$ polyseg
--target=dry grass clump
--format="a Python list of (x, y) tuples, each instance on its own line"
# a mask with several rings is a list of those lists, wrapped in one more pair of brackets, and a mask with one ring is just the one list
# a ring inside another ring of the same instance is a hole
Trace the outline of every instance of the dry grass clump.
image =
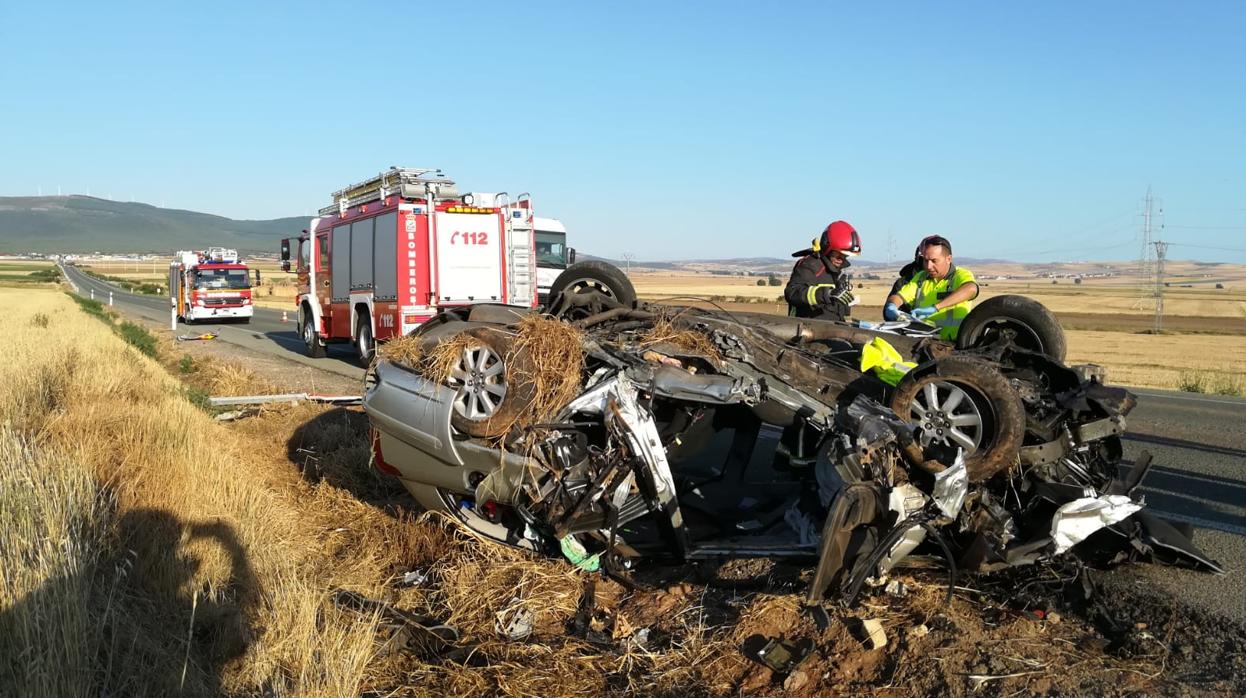
[(563, 635), (563, 624), (576, 613), (585, 577), (572, 566), (555, 563), (518, 550), (482, 541), (455, 527), (454, 532), (458, 538), (453, 555), (448, 556), (434, 569), (441, 581), (439, 596), (450, 611), (449, 622), (476, 637), (495, 635), (496, 614), (508, 615), (523, 610), (532, 615), (534, 631), (539, 635)]
[[(16, 623), (36, 613), (39, 623), (0, 635), (0, 657), (20, 657), (3, 679), (23, 688), (0, 693), (15, 696), (36, 685), (41, 695), (195, 695), (244, 694), (353, 695), (360, 693), (367, 660), (375, 651), (369, 624), (327, 625), (320, 614), (327, 588), (348, 583), (371, 592), (382, 585), (403, 548), (372, 544), (380, 523), (354, 541), (374, 553), (367, 571), (321, 557), (322, 542), (335, 520), (292, 499), (298, 473), (274, 471), (271, 465), (287, 461), (268, 433), (258, 442), (243, 442), (188, 402), (180, 385), (104, 325), (84, 316), (59, 292), (0, 291), (0, 301), (16, 310), (12, 321), (26, 327), (35, 313), (64, 318), (36, 331), (0, 333), (0, 347), (7, 359), (0, 367), (0, 423), (12, 425), (6, 476), (22, 478), (0, 490), (0, 507), (10, 536), (0, 551), (4, 593), (0, 616)], [(369, 560), (353, 548), (344, 559)], [(96, 495), (114, 505), (91, 507)], [(219, 385), (243, 380), (229, 373)], [(56, 679), (44, 682), (54, 666)], [(30, 539), (33, 530), (47, 537)]]
[(533, 387), (533, 398), (517, 422), (521, 424), (532, 424), (548, 421), (581, 391), (585, 359), (583, 347), (583, 332), (569, 323), (551, 317), (532, 314), (525, 316), (518, 324), (517, 336), (512, 348), (512, 357), (527, 357), (514, 362), (518, 380), (530, 382)]
[(275, 384), (258, 374), (240, 361), (229, 360), (201, 354), (192, 358), (179, 352), (179, 345), (163, 336), (158, 336), (156, 346), (159, 362), (172, 374), (181, 376), (184, 381), (190, 385), (203, 390), (210, 396), (235, 396), (273, 394), (282, 391)]
[(0, 528), (0, 648), (0, 695), (18, 695), (36, 685), (42, 695), (86, 695), (94, 680), (94, 657), (106, 643), (97, 612), (100, 591), (94, 582), (101, 577), (101, 558), (111, 506), (107, 493), (98, 489), (89, 471), (80, 464), (44, 450), (6, 425), (0, 429), (0, 505), (4, 523)]
[(466, 350), (478, 347), (483, 344), (482, 340), (466, 332), (462, 332), (442, 339), (423, 356), (417, 370), (426, 377), (434, 382), (444, 384), (448, 382), (454, 369), (459, 365)]
[(1242, 395), (1244, 381), (1239, 375), (1214, 371), (1182, 371), (1179, 377), (1177, 388), (1182, 391), (1186, 392), (1232, 396)]
[(457, 333), (442, 339), (430, 349), (400, 345), (394, 350), (398, 355), (415, 359), (404, 362), (432, 381), (446, 384), (460, 365), (466, 350), (486, 345), (502, 354), (506, 369), (506, 382), (510, 389), (524, 394), (523, 401), (513, 415), (510, 427), (547, 421), (580, 392), (585, 362), (582, 331), (567, 323), (547, 316), (524, 315), (514, 328), (483, 328)]
[(424, 356), (422, 338), (410, 335), (403, 335), (389, 340), (378, 347), (378, 355), (386, 359), (413, 368), (419, 367)]
[(641, 338), (640, 344), (644, 347), (649, 347), (660, 344), (669, 344), (687, 352), (703, 355), (714, 364), (721, 364), (723, 357), (721, 352), (705, 334), (691, 329), (678, 329), (674, 321), (678, 316), (672, 318), (664, 315), (656, 320), (653, 325)]

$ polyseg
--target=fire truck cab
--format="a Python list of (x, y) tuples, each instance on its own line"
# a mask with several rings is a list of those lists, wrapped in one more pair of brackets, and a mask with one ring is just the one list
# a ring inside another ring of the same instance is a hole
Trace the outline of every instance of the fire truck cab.
[(177, 317), (189, 323), (201, 320), (237, 319), (248, 323), (254, 312), (248, 266), (242, 262), (236, 250), (213, 247), (205, 251), (178, 251), (170, 263), (169, 282), (171, 301)]
[(551, 287), (560, 274), (576, 261), (576, 250), (567, 246), (567, 232), (563, 223), (558, 219), (535, 216), (533, 222), (537, 260), (538, 296), (542, 303), (547, 302)]
[(513, 203), (506, 194), (459, 194), (454, 181), (431, 169), (395, 168), (331, 194), (334, 203), (320, 210), (301, 237), (281, 240), (282, 269), (298, 273), (297, 318), (301, 335), (311, 356), (324, 356), (326, 343), (353, 342), (362, 362), (371, 361), (377, 341), (406, 334), (444, 308), (487, 302), (533, 307), (537, 305), (534, 240), (531, 224), (531, 200), (524, 194)]

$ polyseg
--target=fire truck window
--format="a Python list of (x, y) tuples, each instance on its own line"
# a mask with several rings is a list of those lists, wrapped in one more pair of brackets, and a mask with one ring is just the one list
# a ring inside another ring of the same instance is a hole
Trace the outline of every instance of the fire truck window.
[(309, 269), (311, 252), (312, 240), (299, 240), (299, 261), (298, 268), (301, 270), (305, 270)]
[(567, 266), (566, 233), (541, 231), (537, 230), (535, 236), (536, 248), (538, 263)]
[(331, 231), (331, 300), (336, 301), (345, 301), (349, 299), (350, 255), (350, 225), (339, 225)]
[(251, 287), (249, 275), (246, 269), (199, 269), (196, 273), (195, 287), (201, 289), (247, 289)]
[[(374, 282), (374, 298), (378, 300), (397, 300), (397, 264), (395, 258), (397, 239), (397, 213), (392, 212), (376, 217), (375, 240), (373, 256)], [(404, 244), (402, 260), (406, 258)]]
[(318, 271), (322, 271), (330, 269), (330, 248), (328, 234), (318, 236), (319, 262)]
[(351, 275), (351, 290), (367, 289), (371, 288), (373, 283), (373, 234), (374, 218), (351, 223)]

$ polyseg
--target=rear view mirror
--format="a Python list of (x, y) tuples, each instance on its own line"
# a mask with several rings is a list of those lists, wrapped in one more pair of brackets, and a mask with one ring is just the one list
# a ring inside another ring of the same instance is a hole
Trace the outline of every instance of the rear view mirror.
[(290, 256), (290, 239), (281, 239), (281, 247), (280, 258), (283, 262), (283, 270), (288, 271)]
[(291, 269), (291, 265), (290, 260), (284, 258), (281, 262), (281, 270), (284, 272), (289, 272)]
[(567, 256), (568, 264), (574, 264), (576, 260), (576, 252), (575, 248), (568, 248), (567, 252)]

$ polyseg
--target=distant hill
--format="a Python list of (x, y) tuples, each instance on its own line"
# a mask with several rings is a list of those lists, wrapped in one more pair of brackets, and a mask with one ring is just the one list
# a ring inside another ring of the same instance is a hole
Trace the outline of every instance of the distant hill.
[(76, 195), (49, 197), (0, 197), (0, 253), (87, 253), (91, 252), (122, 253), (168, 252), (178, 249), (193, 249), (211, 245), (237, 249), (243, 253), (274, 252), (281, 238), (297, 235), (308, 223), (308, 217), (294, 217), (271, 220), (238, 220), (191, 211), (159, 208), (148, 204), (116, 201)]

